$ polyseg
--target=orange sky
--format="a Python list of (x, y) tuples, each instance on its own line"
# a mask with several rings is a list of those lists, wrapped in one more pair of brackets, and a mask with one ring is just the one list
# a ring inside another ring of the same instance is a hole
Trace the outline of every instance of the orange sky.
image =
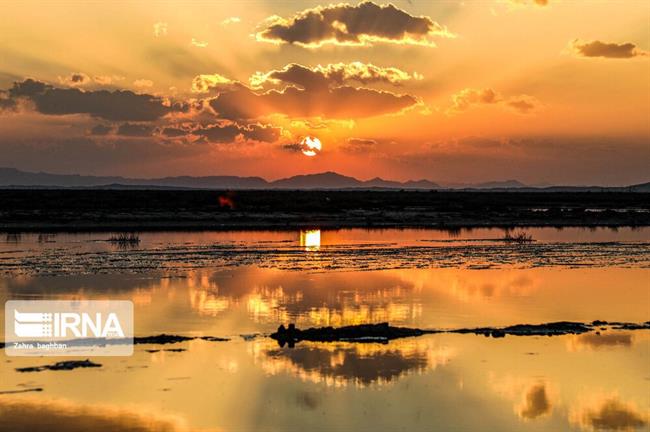
[[(650, 161), (650, 6), (647, 2), (489, 0), (460, 2), (417, 2), (325, 4), (314, 2), (91, 2), (17, 2), (3, 4), (0, 32), (0, 166), (64, 173), (146, 176), (235, 174), (274, 178), (330, 170), (364, 179), (377, 176), (400, 180), (425, 178), (440, 182), (472, 182), (515, 178), (527, 183), (600, 184), (620, 185), (648, 181)], [(306, 136), (317, 136), (324, 145), (321, 153), (311, 158), (302, 154), (299, 142)]]

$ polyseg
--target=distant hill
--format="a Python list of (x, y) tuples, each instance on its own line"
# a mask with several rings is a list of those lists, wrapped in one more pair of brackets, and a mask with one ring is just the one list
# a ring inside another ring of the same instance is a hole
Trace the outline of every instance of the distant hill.
[(638, 184), (629, 186), (630, 191), (637, 192), (650, 192), (650, 181), (646, 183)]
[(55, 174), (40, 172), (36, 173), (0, 167), (0, 187), (9, 188), (91, 188), (114, 189), (363, 189), (367, 190), (374, 189), (442, 190), (449, 189), (526, 192), (531, 191), (557, 192), (608, 191), (650, 192), (650, 182), (623, 187), (581, 186), (554, 186), (536, 187), (528, 186), (516, 180), (495, 181), (475, 184), (455, 184), (441, 185), (425, 179), (402, 182), (383, 179), (378, 177), (365, 181), (333, 172), (327, 172), (294, 176), (270, 182), (260, 177), (218, 176), (204, 176), (200, 177), (186, 176), (155, 178), (131, 178), (116, 176), (89, 176), (73, 174)]
[(39, 173), (26, 172), (11, 168), (0, 168), (0, 186), (43, 187), (102, 187), (119, 188), (136, 186), (205, 189), (262, 189), (268, 187), (268, 182), (260, 177), (216, 176), (197, 177), (187, 176), (156, 178), (141, 178), (137, 179), (114, 176), (89, 176), (61, 174)]
[(506, 180), (502, 181), (494, 181), (474, 184), (460, 183), (452, 183), (445, 186), (455, 189), (495, 189), (506, 188), (510, 189), (517, 188), (525, 188), (529, 186), (517, 180)]
[(366, 181), (362, 181), (355, 178), (331, 172), (295, 176), (270, 182), (260, 177), (216, 176), (208, 176), (200, 177), (184, 176), (157, 178), (130, 178), (115, 176), (89, 176), (26, 172), (11, 168), (0, 168), (0, 187), (14, 187), (31, 188), (42, 187), (131, 189), (139, 187), (144, 188), (176, 188), (199, 189), (352, 189), (437, 189), (441, 187), (435, 183), (425, 180), (402, 182), (386, 180), (379, 178)]
[(352, 177), (346, 176), (333, 172), (326, 172), (317, 174), (299, 175), (274, 181), (269, 183), (269, 187), (273, 188), (288, 189), (346, 189), (350, 188), (363, 189), (439, 189), (440, 185), (426, 180), (401, 182), (382, 179), (378, 177), (367, 181), (362, 181)]
[(355, 178), (341, 175), (333, 172), (327, 172), (323, 173), (303, 175), (299, 175), (274, 181), (268, 184), (273, 188), (290, 189), (314, 189), (318, 188), (331, 189), (353, 188), (362, 187), (363, 183)]

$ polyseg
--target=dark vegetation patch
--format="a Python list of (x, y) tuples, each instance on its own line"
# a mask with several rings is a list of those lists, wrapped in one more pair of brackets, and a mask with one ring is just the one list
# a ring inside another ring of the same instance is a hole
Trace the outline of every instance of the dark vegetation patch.
[(47, 370), (58, 371), (67, 371), (76, 369), (81, 368), (97, 368), (102, 367), (102, 365), (91, 361), (88, 359), (84, 360), (73, 360), (63, 361), (48, 365), (34, 366), (32, 367), (16, 368), (16, 371), (21, 372), (39, 372)]
[[(439, 191), (311, 191), (265, 190), (261, 191), (157, 190), (104, 190), (42, 189), (30, 190), (0, 189), (0, 229), (8, 231), (73, 231), (96, 230), (135, 231), (179, 229), (282, 229), (313, 227), (327, 228), (346, 227), (424, 227), (451, 228), (489, 226), (511, 227), (534, 226), (650, 226), (650, 194), (633, 192), (481, 192)], [(228, 195), (234, 205), (225, 207), (218, 197)]]

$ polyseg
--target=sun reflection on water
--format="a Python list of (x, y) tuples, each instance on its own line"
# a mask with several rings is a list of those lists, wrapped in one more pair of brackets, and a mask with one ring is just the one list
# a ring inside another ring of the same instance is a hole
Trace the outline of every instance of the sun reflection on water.
[(306, 251), (319, 251), (321, 244), (321, 230), (317, 229), (318, 230), (304, 230), (300, 232), (300, 246), (305, 248)]

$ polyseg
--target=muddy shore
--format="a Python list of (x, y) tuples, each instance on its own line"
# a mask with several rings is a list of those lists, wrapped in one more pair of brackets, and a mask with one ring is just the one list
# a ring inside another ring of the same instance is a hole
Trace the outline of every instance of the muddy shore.
[(348, 228), (421, 228), (454, 229), (475, 227), (572, 226), (595, 227), (650, 226), (650, 194), (627, 192), (580, 192), (576, 193), (524, 192), (386, 191), (240, 191), (98, 190), (10, 190), (0, 190), (0, 231), (11, 232), (140, 231), (187, 230), (277, 230), (319, 228), (325, 229)]

